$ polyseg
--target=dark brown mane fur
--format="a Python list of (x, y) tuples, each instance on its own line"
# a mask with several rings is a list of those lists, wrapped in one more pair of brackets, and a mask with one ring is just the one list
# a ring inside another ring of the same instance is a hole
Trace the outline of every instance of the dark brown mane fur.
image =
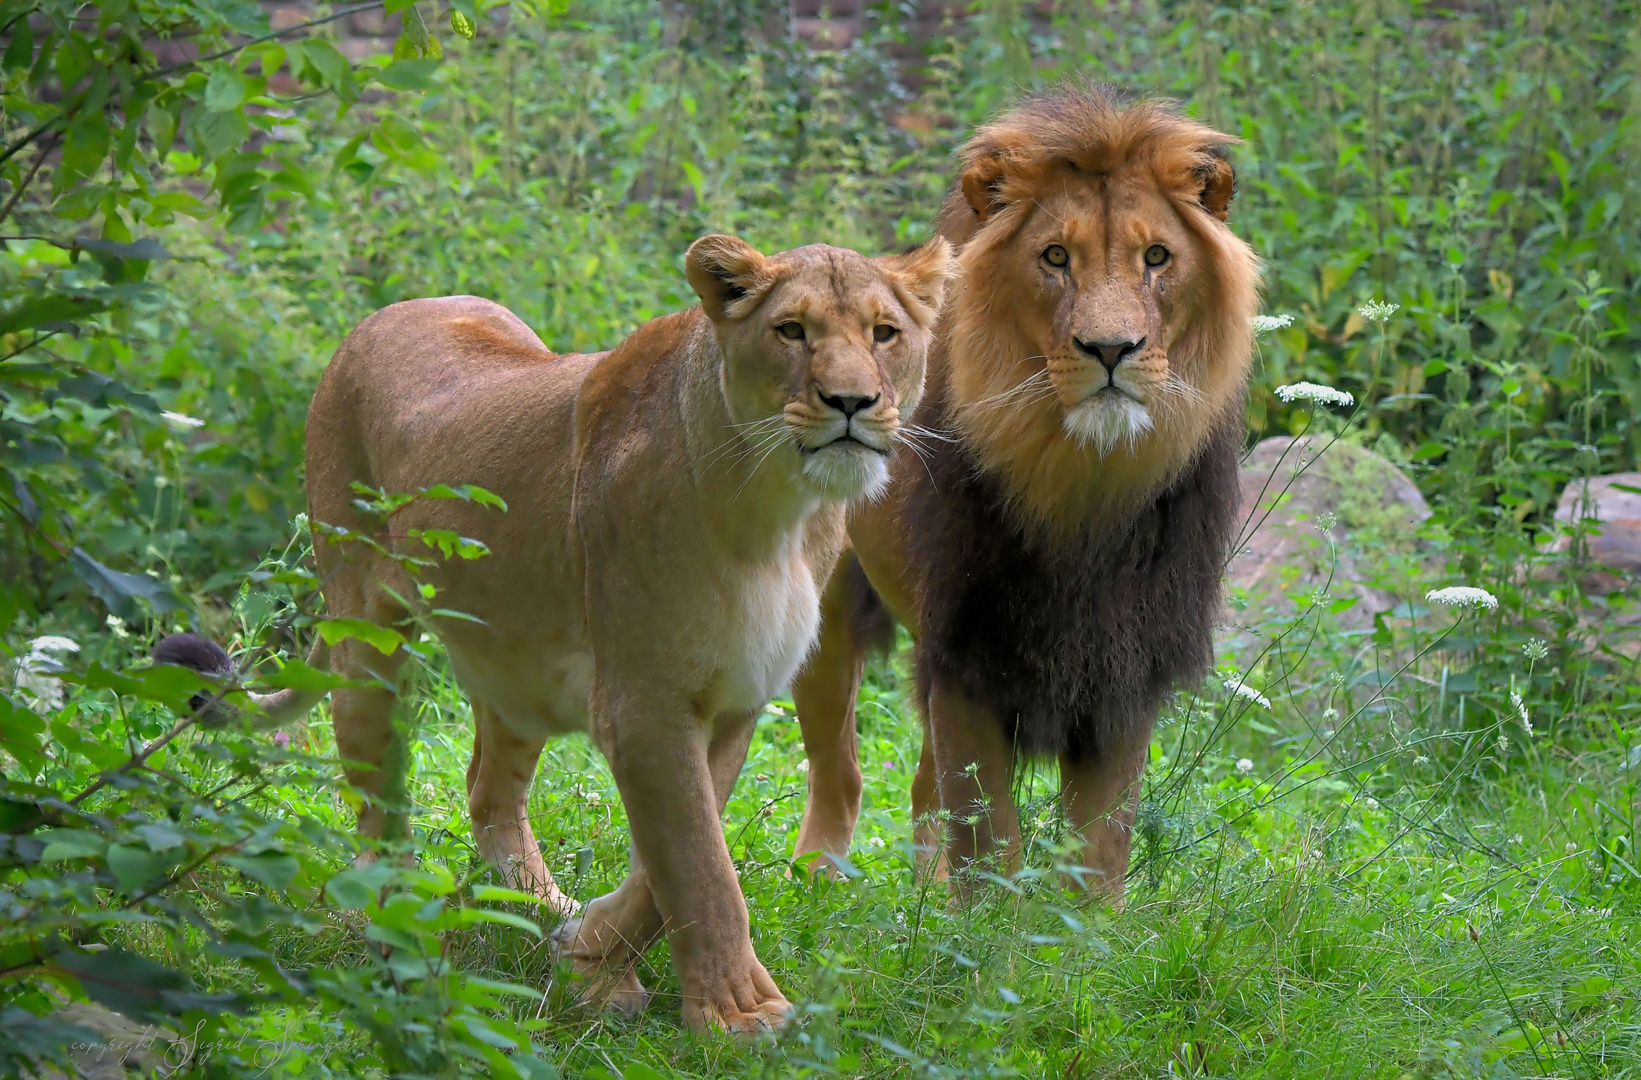
[[(1013, 516), (998, 487), (957, 444), (941, 444), (913, 482), (905, 507), (923, 569), (918, 598), (922, 630), (916, 653), (919, 684), (925, 691), (936, 673), (997, 713), (1024, 756), (1093, 755), (1151, 723), (1166, 693), (1180, 681), (1200, 679), (1212, 663), (1211, 633), (1220, 604), (1222, 568), (1238, 522), (1237, 458), (1243, 435), (1241, 401), (1217, 423), (1203, 449), (1171, 485), (1126, 521), (1092, 525), (1070, 544), (1049, 539)], [(936, 399), (921, 406), (916, 424), (936, 424), (944, 404)]]

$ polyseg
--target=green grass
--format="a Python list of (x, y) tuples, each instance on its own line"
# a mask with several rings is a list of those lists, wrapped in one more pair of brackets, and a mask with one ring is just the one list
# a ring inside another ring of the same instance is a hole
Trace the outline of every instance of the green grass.
[[(1475, 727), (1476, 704), (1438, 724), (1434, 700), (1406, 675), (1381, 696), (1332, 680), (1338, 655), (1372, 651), (1372, 643), (1322, 627), (1310, 659), (1294, 668), (1268, 710), (1228, 693), (1181, 697), (1165, 716), (1153, 749), (1127, 911), (1116, 915), (1063, 886), (1051, 770), (1037, 769), (1022, 782), (1028, 868), (965, 910), (949, 905), (943, 886), (913, 869), (908, 789), (922, 734), (907, 697), (906, 652), (871, 668), (860, 706), (866, 803), (846, 880), (795, 873), (789, 861), (803, 807), (804, 767), (796, 721), (778, 705), (764, 716), (724, 822), (761, 957), (799, 1009), (799, 1022), (779, 1038), (752, 1042), (689, 1035), (679, 1024), (678, 987), (664, 943), (651, 952), (640, 975), (655, 997), (638, 1022), (588, 1015), (539, 940), (505, 926), (455, 936), (449, 959), (461, 969), (543, 990), (543, 999), (519, 1013), (541, 1021), (534, 1040), (563, 1076), (1157, 1076), (1632, 1076), (1641, 1073), (1641, 926), (1635, 917), (1641, 879), (1603, 854), (1633, 851), (1614, 838), (1612, 816), (1636, 805), (1623, 751), (1576, 753), (1526, 740), (1502, 720)], [(583, 901), (614, 887), (625, 870), (627, 831), (611, 775), (585, 738), (550, 743), (531, 800), (531, 821), (563, 888)], [(472, 736), (464, 700), (434, 664), (415, 727), (413, 792), (423, 858), (474, 871), (462, 780)], [(285, 939), (283, 960), (296, 966), (359, 962), (364, 948), (357, 919)], [(350, 1075), (355, 1062), (333, 1049), (301, 1064), (316, 1075)], [(1355, 720), (1322, 720), (1318, 694), (1353, 714)], [(333, 800), (296, 809), (342, 823)], [(328, 724), (311, 727), (317, 750), (328, 748)]]

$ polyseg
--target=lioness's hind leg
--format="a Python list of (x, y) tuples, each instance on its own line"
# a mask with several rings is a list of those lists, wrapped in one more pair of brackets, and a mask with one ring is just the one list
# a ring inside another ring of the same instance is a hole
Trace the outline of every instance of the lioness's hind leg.
[[(405, 835), (406, 821), (403, 807), (392, 804), (403, 802), (403, 790), (389, 791), (393, 771), (403, 771), (404, 760), (389, 761), (395, 738), (393, 714), (398, 694), (381, 686), (338, 689), (332, 692), (331, 707), (338, 754), (343, 761), (345, 778), (365, 798), (358, 817), (359, 832), (365, 837), (394, 839)], [(354, 680), (376, 680), (393, 685), (405, 657), (401, 651), (387, 656), (355, 639), (344, 639), (331, 652), (332, 671)], [(402, 790), (403, 775), (396, 778)]]
[(541, 896), (553, 910), (564, 916), (575, 912), (579, 905), (559, 890), (543, 859), (528, 819), (528, 796), (545, 739), (521, 737), (508, 727), (492, 707), (481, 701), (472, 702), (476, 729), (474, 758), (468, 770), (469, 807), (475, 841), (481, 855), (498, 869), (511, 884)]

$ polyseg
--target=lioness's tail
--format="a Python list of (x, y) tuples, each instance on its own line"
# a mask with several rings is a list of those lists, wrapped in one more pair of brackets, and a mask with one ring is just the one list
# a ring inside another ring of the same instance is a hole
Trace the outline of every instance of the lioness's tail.
[[(154, 647), (151, 657), (155, 664), (170, 664), (188, 668), (213, 679), (232, 680), (239, 674), (226, 651), (218, 644), (204, 637), (186, 633), (166, 636)], [(258, 729), (276, 728), (300, 718), (321, 701), (327, 692), (323, 690), (299, 690), (286, 688), (269, 694), (247, 694), (258, 711), (253, 724)], [(189, 705), (205, 724), (215, 726), (233, 719), (239, 713), (216, 696), (200, 693), (190, 697)], [(323, 669), (329, 663), (329, 648), (321, 639), (316, 642), (307, 659), (309, 666)]]

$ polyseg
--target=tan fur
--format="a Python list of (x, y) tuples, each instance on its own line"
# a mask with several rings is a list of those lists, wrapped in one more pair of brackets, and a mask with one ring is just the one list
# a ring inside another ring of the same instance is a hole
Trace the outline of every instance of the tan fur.
[[(940, 216), (940, 233), (960, 246), (964, 282), (947, 308), (929, 367), (930, 383), (948, 393), (948, 423), (979, 464), (999, 478), (1022, 523), (1053, 539), (1119, 520), (1174, 479), (1205, 443), (1211, 426), (1242, 393), (1249, 365), (1258, 286), (1258, 259), (1226, 225), (1235, 176), (1216, 148), (1236, 141), (1155, 102), (1123, 107), (1104, 91), (1062, 87), (979, 129), (961, 151), (961, 175)], [(1008, 747), (975, 725), (997, 725), (981, 706), (935, 687), (913, 799), (920, 843), (935, 841), (924, 816), (934, 810), (938, 757), (972, 752), (981, 768), (975, 774), (995, 812), (981, 848), (1013, 832)], [(850, 535), (858, 558), (892, 613), (916, 635), (919, 564), (901, 517), (907, 481), (921, 466), (914, 454), (897, 456), (887, 497), (851, 513)], [(1086, 858), (1119, 897), (1128, 853), (1127, 824), (1144, 754), (1137, 751), (1065, 775), (1067, 812), (1087, 839)], [(861, 649), (836, 633), (828, 634), (793, 688), (807, 748), (814, 745), (829, 768), (853, 723), (853, 698), (840, 710), (841, 688), (858, 678)], [(798, 850), (847, 851), (860, 803), (844, 801), (850, 786), (812, 765), (810, 802)], [(1103, 449), (1073, 434), (1067, 421), (1111, 380), (1144, 408), (1150, 427)], [(1142, 341), (1108, 373), (1100, 351), (1078, 345)], [(1145, 263), (1151, 245), (1164, 246), (1169, 259), (1154, 269)], [(1066, 267), (1048, 265), (1050, 245), (1065, 249)], [(945, 723), (947, 755), (930, 750)], [(834, 767), (844, 775), (858, 766), (851, 760)]]
[[(554, 936), (593, 994), (628, 1009), (648, 999), (631, 968), (657, 935), (667, 933), (683, 986), (683, 1017), (693, 1028), (778, 1025), (789, 1006), (752, 951), (746, 912), (719, 819), (763, 704), (793, 676), (816, 632), (819, 594), (844, 543), (843, 504), (861, 495), (899, 434), (897, 416), (919, 399), (932, 328), (953, 263), (943, 240), (906, 255), (874, 260), (820, 245), (766, 257), (732, 237), (707, 237), (692, 247), (685, 263), (703, 307), (650, 321), (610, 354), (554, 355), (513, 315), (484, 299), (458, 297), (397, 303), (364, 321), (342, 345), (316, 392), (308, 424), (308, 501), (313, 522), (369, 534), (425, 560), (430, 551), (409, 538), (414, 529), (446, 528), (488, 544), (488, 558), (434, 562), (421, 579), (439, 589), (432, 604), (482, 619), (434, 618), (457, 677), (472, 701), (477, 731), (467, 790), (480, 853), (563, 913), (574, 911), (542, 860), (526, 813), (528, 790), (547, 737), (587, 729), (609, 760), (633, 829), (632, 877)], [(318, 530), (316, 551), (330, 615), (403, 626), (415, 589), (395, 563)], [(368, 795), (360, 828), (378, 835), (392, 825), (379, 797), (394, 694), (385, 689), (342, 689), (332, 696), (337, 739), (351, 781)], [(435, 484), (478, 484), (507, 500), (506, 513), (454, 500), (419, 500), (394, 515), (386, 529), (356, 508), (352, 482), (408, 493)], [(348, 639), (331, 651), (333, 670), (394, 685), (403, 652), (387, 657)], [(776, 328), (796, 320), (806, 333), (791, 341)], [(873, 328), (887, 324), (899, 333), (879, 342)]]

